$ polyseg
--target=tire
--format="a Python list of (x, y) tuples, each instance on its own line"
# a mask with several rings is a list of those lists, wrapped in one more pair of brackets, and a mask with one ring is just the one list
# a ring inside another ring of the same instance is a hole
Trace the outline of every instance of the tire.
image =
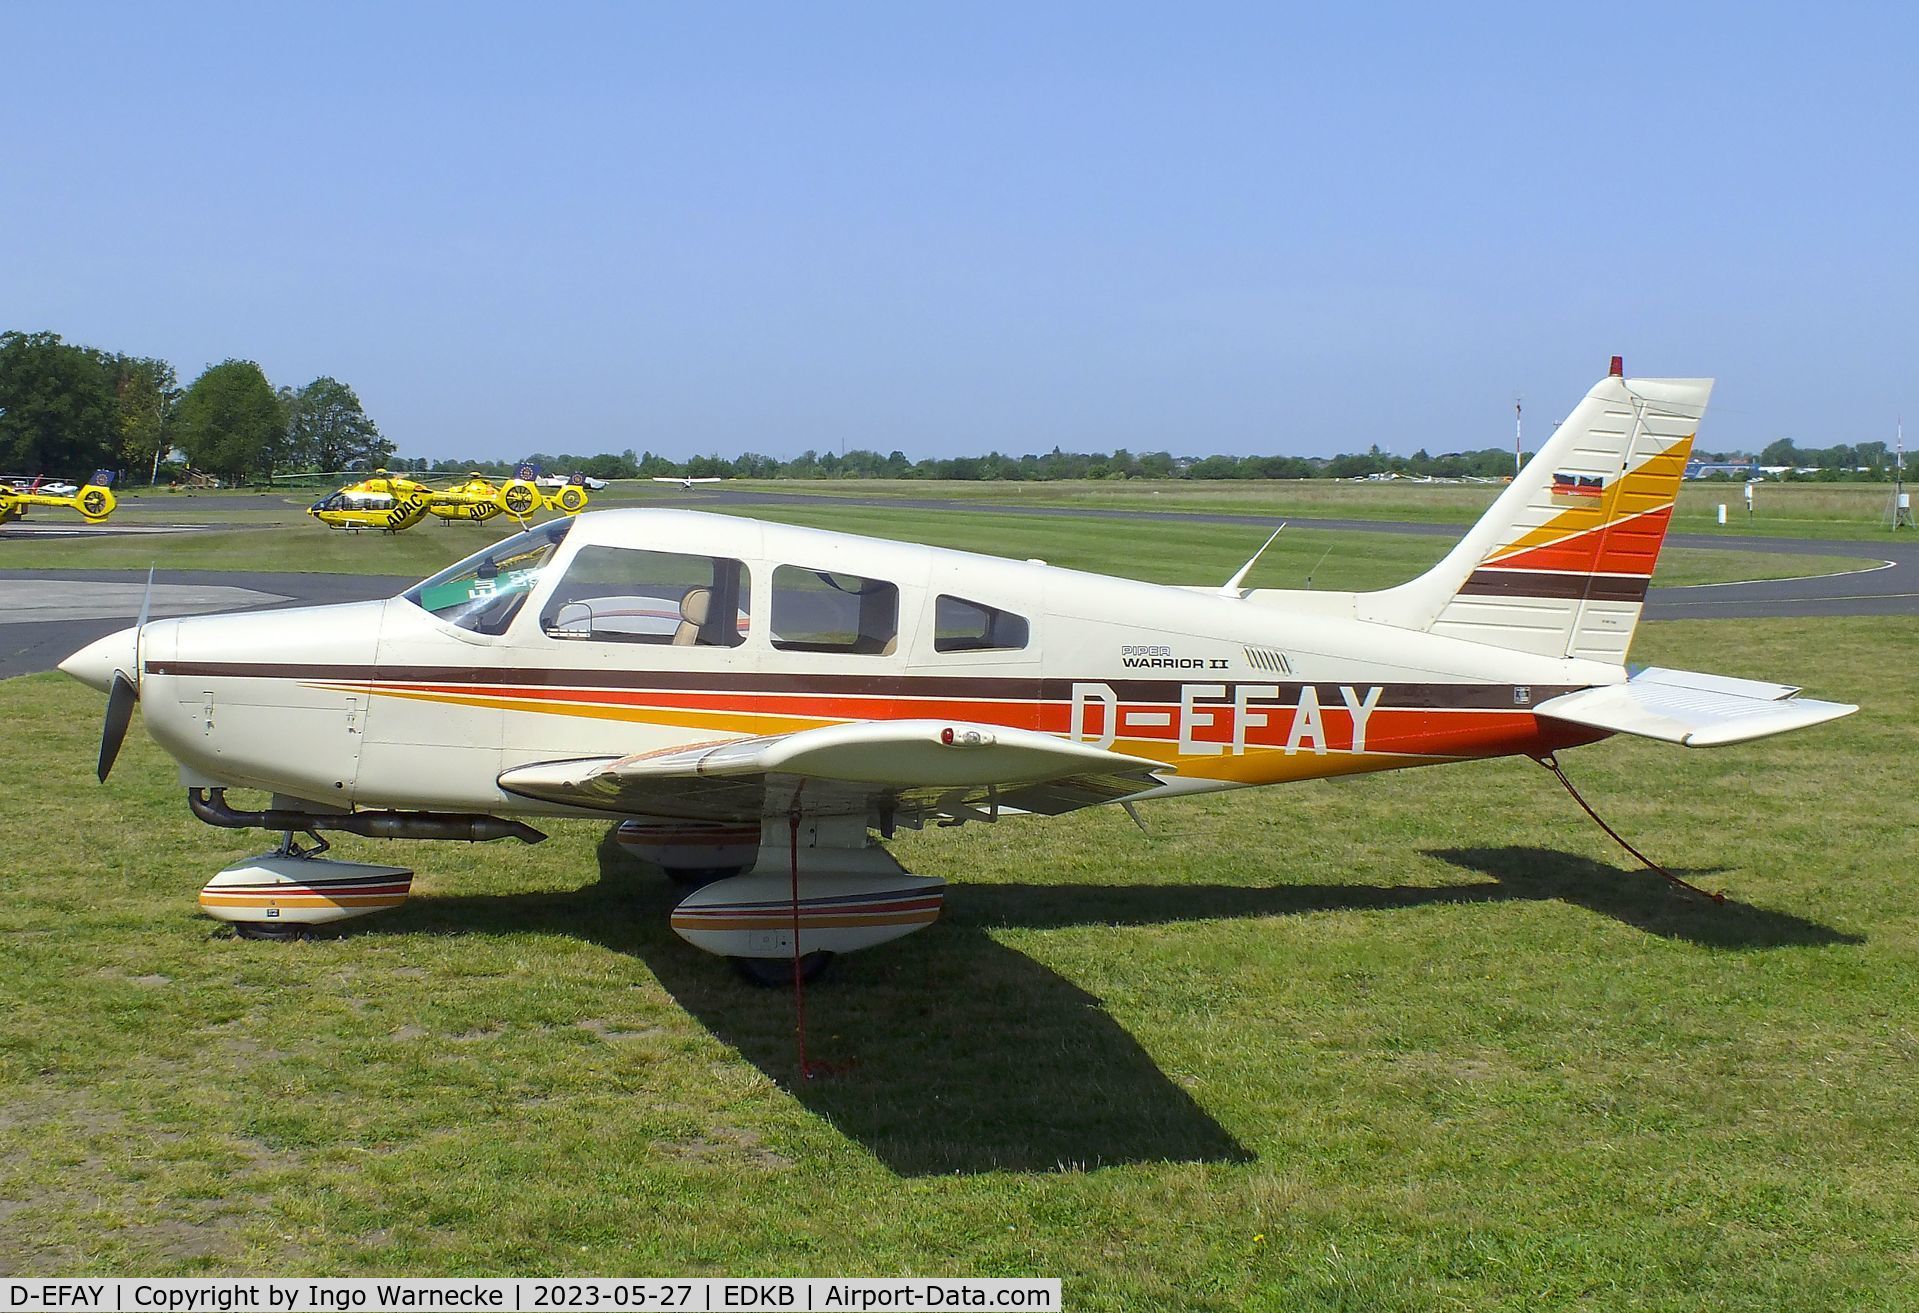
[(303, 938), (306, 927), (297, 923), (285, 922), (255, 922), (238, 921), (230, 923), (237, 937), (242, 939), (273, 942), (291, 942)]
[(705, 868), (661, 868), (673, 884), (691, 889), (695, 889), (743, 873), (747, 868), (743, 866), (724, 866)]
[[(732, 963), (737, 974), (747, 982), (761, 988), (790, 988), (793, 982), (793, 963), (790, 957), (774, 958), (734, 957), (727, 959)], [(822, 976), (835, 955), (822, 949), (803, 955), (800, 961), (800, 974), (803, 984), (811, 984)]]

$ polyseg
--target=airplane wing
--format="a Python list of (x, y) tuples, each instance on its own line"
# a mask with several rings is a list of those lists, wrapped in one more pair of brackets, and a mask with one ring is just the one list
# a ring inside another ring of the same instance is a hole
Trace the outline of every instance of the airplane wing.
[(1622, 684), (1590, 688), (1547, 700), (1535, 706), (1535, 714), (1586, 726), (1694, 747), (1720, 746), (1764, 737), (1833, 720), (1856, 711), (1857, 706), (1799, 698), (1797, 687), (1684, 671), (1648, 667)]
[(615, 813), (742, 821), (782, 813), (800, 800), (809, 812), (863, 814), (876, 809), (909, 819), (1019, 811), (1053, 815), (1120, 799), (1154, 787), (1174, 771), (1162, 764), (1031, 731), (967, 723), (917, 720), (840, 724), (779, 735), (709, 743), (626, 757), (594, 757), (524, 765), (502, 772), (498, 785), (509, 792), (565, 805)]

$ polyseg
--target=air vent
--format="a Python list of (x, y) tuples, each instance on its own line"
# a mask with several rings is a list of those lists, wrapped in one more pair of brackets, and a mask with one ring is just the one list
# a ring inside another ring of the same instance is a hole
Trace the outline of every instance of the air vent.
[(1277, 650), (1259, 647), (1249, 646), (1244, 649), (1247, 661), (1256, 668), (1268, 672), (1285, 675), (1292, 675), (1292, 668), (1285, 654)]

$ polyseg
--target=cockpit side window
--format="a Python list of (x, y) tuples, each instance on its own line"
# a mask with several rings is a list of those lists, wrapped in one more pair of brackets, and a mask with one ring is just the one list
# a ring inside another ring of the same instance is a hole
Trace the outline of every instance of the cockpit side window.
[(445, 621), (479, 634), (502, 635), (546, 571), (573, 521), (558, 520), (509, 538), (452, 566), (408, 590), (403, 597)]
[(772, 575), (771, 642), (779, 650), (881, 655), (889, 655), (896, 650), (898, 633), (899, 591), (892, 582), (783, 564)]
[(681, 646), (734, 647), (745, 642), (749, 626), (750, 579), (743, 562), (733, 559), (594, 545), (580, 548), (542, 609), (541, 628), (551, 638)]
[(937, 597), (935, 605), (934, 648), (936, 652), (1015, 651), (1026, 649), (1029, 639), (1029, 625), (1026, 617), (986, 604), (943, 594)]

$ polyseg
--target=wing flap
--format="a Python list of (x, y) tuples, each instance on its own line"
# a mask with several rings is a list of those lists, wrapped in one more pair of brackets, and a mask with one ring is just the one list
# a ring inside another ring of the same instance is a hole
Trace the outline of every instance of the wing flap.
[(1168, 766), (1031, 731), (952, 722), (894, 721), (834, 725), (783, 735), (702, 744), (628, 757), (595, 757), (524, 765), (501, 773), (499, 785), (510, 792), (565, 805), (613, 812), (710, 818), (755, 818), (785, 810), (801, 795), (808, 810), (854, 813), (881, 806), (903, 815), (963, 814), (1005, 809), (1057, 814), (1131, 795), (1159, 784)]
[(1591, 688), (1553, 698), (1536, 706), (1535, 714), (1580, 725), (1694, 747), (1711, 747), (1743, 742), (1827, 722), (1855, 712), (1857, 706), (1797, 697), (1796, 687), (1699, 673), (1651, 668), (1620, 684)]

